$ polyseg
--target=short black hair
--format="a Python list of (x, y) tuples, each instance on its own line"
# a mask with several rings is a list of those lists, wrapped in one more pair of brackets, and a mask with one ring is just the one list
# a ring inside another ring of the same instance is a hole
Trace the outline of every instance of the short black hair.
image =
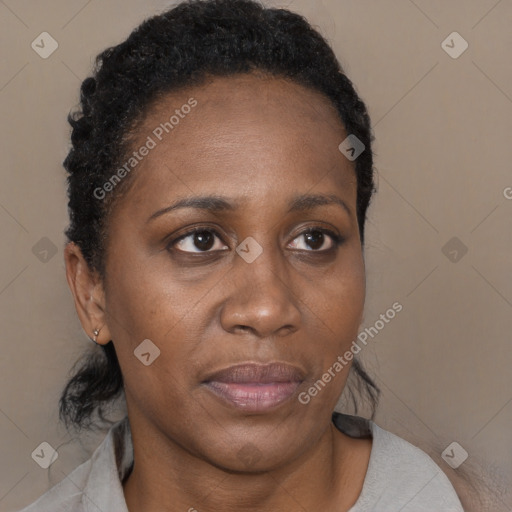
[[(67, 116), (72, 129), (71, 138), (72, 146), (63, 164), (67, 172), (70, 224), (65, 233), (68, 240), (77, 244), (91, 269), (105, 278), (104, 253), (109, 215), (116, 201), (133, 177), (133, 173), (104, 198), (98, 198), (93, 192), (105, 184), (126, 158), (138, 125), (152, 105), (167, 94), (185, 88), (204, 84), (209, 77), (227, 77), (257, 71), (279, 78), (285, 78), (324, 95), (337, 110), (347, 134), (355, 135), (366, 147), (354, 162), (357, 181), (357, 212), (360, 240), (364, 247), (364, 228), (367, 210), (374, 190), (371, 122), (366, 108), (326, 40), (301, 16), (285, 9), (265, 7), (254, 0), (187, 0), (142, 22), (124, 42), (105, 50), (97, 56), (93, 73), (81, 83), (80, 107)], [(111, 341), (77, 363), (60, 399), (60, 416), (67, 426), (90, 427), (95, 412), (104, 421), (104, 410), (123, 392), (123, 380), (113, 343)], [(357, 359), (352, 366), (358, 380), (352, 399), (357, 411), (356, 394), (367, 393), (374, 414), (380, 391)]]

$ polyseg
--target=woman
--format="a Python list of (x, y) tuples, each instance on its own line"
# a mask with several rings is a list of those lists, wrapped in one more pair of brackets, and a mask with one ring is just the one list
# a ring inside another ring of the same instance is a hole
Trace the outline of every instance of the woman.
[(365, 108), (325, 40), (300, 17), (285, 10), (266, 9), (251, 0), (189, 1), (144, 22), (123, 43), (100, 54), (95, 73), (81, 84), (81, 110), (70, 117), (73, 146), (64, 164), (68, 172), (70, 221), (65, 258), (67, 277), (82, 326), (99, 347), (69, 382), (61, 399), (61, 416), (69, 426), (89, 426), (121, 392), (126, 397), (127, 417), (114, 425), (90, 459), (24, 511), (232, 511), (462, 511), (461, 504), (447, 478), (426, 454), (367, 419), (333, 412), (353, 367), (374, 403), (379, 391), (352, 355), (365, 301), (364, 228), (366, 213), (374, 189), (370, 122)]

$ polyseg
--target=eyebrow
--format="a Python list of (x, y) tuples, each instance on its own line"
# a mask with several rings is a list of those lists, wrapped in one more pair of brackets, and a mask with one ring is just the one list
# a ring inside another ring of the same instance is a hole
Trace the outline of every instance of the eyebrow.
[(233, 210), (237, 208), (237, 203), (230, 203), (228, 199), (221, 196), (200, 196), (188, 197), (177, 201), (171, 205), (155, 212), (149, 217), (147, 223), (165, 214), (177, 209), (186, 208), (191, 208), (200, 209), (212, 212), (217, 212), (225, 210)]
[[(237, 209), (241, 204), (237, 201), (230, 201), (227, 197), (212, 195), (206, 196), (194, 196), (181, 199), (169, 206), (161, 209), (152, 214), (147, 221), (147, 223), (157, 218), (174, 210), (185, 208), (191, 208), (204, 210), (214, 213), (222, 211), (232, 211)], [(351, 210), (344, 200), (335, 195), (311, 194), (304, 194), (295, 197), (290, 201), (289, 206), (288, 213), (311, 210), (321, 206), (334, 204), (339, 206), (351, 215)]]
[(335, 195), (305, 194), (296, 197), (292, 200), (288, 212), (304, 211), (313, 209), (319, 206), (328, 205), (332, 204), (341, 206), (350, 216), (352, 214), (351, 210), (344, 200)]

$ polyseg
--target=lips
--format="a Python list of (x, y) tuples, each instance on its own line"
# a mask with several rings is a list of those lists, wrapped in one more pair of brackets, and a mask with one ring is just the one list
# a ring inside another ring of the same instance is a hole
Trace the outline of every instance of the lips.
[(303, 372), (298, 367), (285, 363), (277, 363), (265, 364), (250, 363), (232, 366), (214, 373), (205, 379), (205, 381), (213, 381), (227, 383), (238, 383), (242, 384), (255, 383), (265, 384), (279, 382), (299, 382), (303, 380), (304, 376)]
[(207, 389), (227, 404), (248, 412), (263, 412), (277, 407), (292, 397), (300, 384), (304, 379), (304, 372), (298, 367), (285, 363), (277, 363), (263, 364), (249, 363), (229, 367), (216, 372), (207, 377), (203, 382)]

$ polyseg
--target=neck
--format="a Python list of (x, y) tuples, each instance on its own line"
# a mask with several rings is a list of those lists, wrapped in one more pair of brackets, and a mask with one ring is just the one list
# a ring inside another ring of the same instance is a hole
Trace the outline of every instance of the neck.
[(348, 510), (355, 502), (360, 493), (366, 470), (366, 464), (360, 479), (360, 471), (355, 470), (360, 485), (354, 485), (354, 470), (358, 462), (353, 456), (353, 440), (338, 431), (335, 426), (331, 423), (314, 446), (298, 458), (282, 466), (267, 472), (257, 473), (238, 473), (217, 467), (185, 450), (161, 433), (149, 436), (146, 428), (131, 421), (135, 463), (131, 474), (124, 483), (125, 498), (130, 512), (165, 512), (186, 511), (215, 512), (219, 510), (226, 512), (245, 510), (249, 512), (303, 510)]

